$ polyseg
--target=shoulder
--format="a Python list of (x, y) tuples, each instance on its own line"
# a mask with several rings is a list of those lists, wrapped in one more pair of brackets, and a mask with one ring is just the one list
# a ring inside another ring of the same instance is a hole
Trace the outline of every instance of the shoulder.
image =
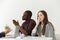
[(29, 20), (35, 22), (35, 20), (33, 19), (31, 19)]
[(49, 22), (45, 25), (52, 26), (54, 25), (50, 22)]
[(46, 28), (50, 28), (49, 29), (53, 27), (52, 23), (50, 22), (49, 21), (46, 25)]
[(30, 22), (37, 24), (36, 23), (34, 19), (30, 19)]
[(53, 30), (54, 30), (54, 27), (52, 23), (50, 22), (49, 21), (46, 25), (46, 28)]

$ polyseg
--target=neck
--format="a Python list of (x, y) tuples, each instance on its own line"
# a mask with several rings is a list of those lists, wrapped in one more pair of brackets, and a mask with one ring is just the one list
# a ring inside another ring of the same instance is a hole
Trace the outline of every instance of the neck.
[(27, 19), (26, 21), (30, 20), (31, 19)]
[(43, 22), (40, 23), (43, 25)]

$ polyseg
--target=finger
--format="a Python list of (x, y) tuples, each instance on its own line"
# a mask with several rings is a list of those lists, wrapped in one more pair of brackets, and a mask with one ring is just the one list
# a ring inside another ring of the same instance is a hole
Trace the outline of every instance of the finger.
[(13, 22), (13, 23), (17, 23), (14, 19)]
[(16, 20), (13, 20), (13, 22), (16, 22)]
[(18, 19), (17, 22), (19, 22)]
[(14, 19), (11, 21), (16, 21)]

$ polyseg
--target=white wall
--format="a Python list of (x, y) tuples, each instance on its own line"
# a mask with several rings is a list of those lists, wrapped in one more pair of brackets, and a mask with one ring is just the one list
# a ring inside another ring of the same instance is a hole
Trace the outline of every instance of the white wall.
[(49, 19), (53, 24), (54, 25), (56, 34), (60, 34), (60, 14), (59, 16), (60, 10), (60, 3), (59, 5), (60, 0), (0, 0), (0, 32), (3, 31), (4, 31), (4, 27), (6, 24), (10, 26), (12, 30), (13, 29), (14, 31), (15, 26), (13, 25), (12, 20), (15, 19), (19, 21), (21, 25), (23, 21), (21, 20), (23, 19), (21, 19), (24, 12), (24, 11), (29, 9), (30, 10), (34, 13), (33, 14), (32, 18), (35, 20), (36, 20), (37, 14), (38, 11), (41, 10), (46, 10), (48, 15)]

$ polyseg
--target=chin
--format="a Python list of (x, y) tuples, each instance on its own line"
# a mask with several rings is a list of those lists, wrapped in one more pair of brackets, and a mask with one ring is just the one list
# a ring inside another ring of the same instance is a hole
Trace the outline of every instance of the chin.
[(21, 19), (24, 20), (26, 19)]

